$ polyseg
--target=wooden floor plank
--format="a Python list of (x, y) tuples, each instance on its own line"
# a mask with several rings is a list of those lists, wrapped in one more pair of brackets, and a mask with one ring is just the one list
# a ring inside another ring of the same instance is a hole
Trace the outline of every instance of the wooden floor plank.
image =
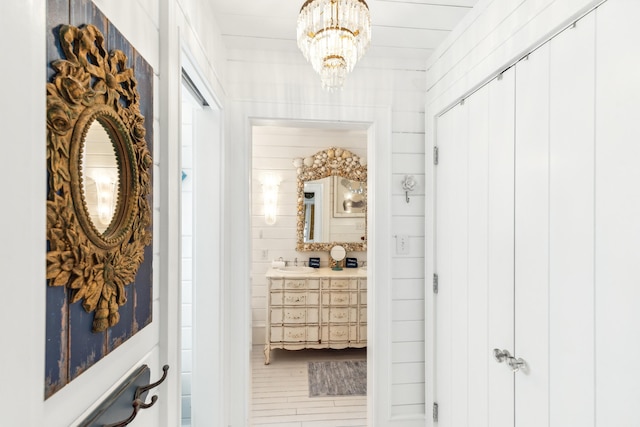
[(302, 350), (298, 351), (272, 350), (270, 365), (264, 365), (264, 356), (262, 346), (254, 346), (251, 357), (252, 373), (251, 425), (257, 427), (367, 427), (367, 403), (366, 396), (345, 396), (309, 397), (307, 365), (311, 361), (340, 360), (366, 360), (366, 349), (326, 350)]

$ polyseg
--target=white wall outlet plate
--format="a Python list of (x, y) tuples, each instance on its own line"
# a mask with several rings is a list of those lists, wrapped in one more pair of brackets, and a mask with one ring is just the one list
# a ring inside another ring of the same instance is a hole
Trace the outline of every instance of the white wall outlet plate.
[(402, 255), (410, 254), (409, 253), (410, 250), (409, 245), (409, 236), (407, 235), (397, 235), (396, 240), (396, 253)]

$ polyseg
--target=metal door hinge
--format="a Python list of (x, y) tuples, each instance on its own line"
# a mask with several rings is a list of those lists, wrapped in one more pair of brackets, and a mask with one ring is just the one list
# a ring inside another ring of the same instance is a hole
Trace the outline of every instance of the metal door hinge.
[(433, 405), (433, 420), (434, 422), (438, 422), (438, 403), (434, 402)]
[(439, 289), (439, 279), (437, 274), (434, 274), (433, 277), (433, 293), (436, 294), (438, 293)]
[(439, 150), (437, 146), (434, 146), (433, 151), (433, 161), (434, 165), (438, 165), (439, 155)]

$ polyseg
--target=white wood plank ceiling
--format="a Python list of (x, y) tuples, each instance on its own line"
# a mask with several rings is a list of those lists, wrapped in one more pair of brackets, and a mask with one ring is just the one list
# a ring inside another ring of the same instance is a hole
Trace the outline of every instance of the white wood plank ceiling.
[[(401, 63), (409, 60), (413, 63), (417, 61), (426, 65), (426, 60), (450, 32), (479, 0), (367, 0), (372, 15), (372, 40), (370, 48), (363, 59), (391, 61)], [(274, 56), (304, 60), (296, 45), (296, 29), (297, 15), (304, 0), (211, 0), (226, 47), (234, 58), (254, 52), (269, 53)]]

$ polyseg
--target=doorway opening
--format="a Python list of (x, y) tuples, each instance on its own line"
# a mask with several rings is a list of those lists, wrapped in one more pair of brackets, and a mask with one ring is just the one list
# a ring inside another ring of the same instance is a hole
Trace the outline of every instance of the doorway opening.
[[(219, 351), (223, 339), (221, 318), (222, 284), (222, 223), (223, 155), (221, 131), (221, 110), (195, 71), (183, 69), (181, 97), (181, 169), (180, 174), (181, 192), (181, 422), (183, 427), (194, 425), (222, 425), (222, 403), (221, 376), (223, 359)], [(190, 63), (184, 60), (187, 68)]]
[[(349, 423), (360, 422), (367, 426), (367, 395), (344, 395), (327, 398), (310, 397), (309, 363), (328, 361), (354, 361), (367, 363), (367, 348), (351, 348), (303, 349), (295, 350), (271, 349), (269, 364), (265, 365), (266, 357), (264, 352), (267, 329), (273, 324), (268, 303), (270, 299), (267, 272), (276, 263), (285, 262), (289, 265), (308, 266), (311, 258), (319, 258), (321, 267), (328, 268), (330, 260), (327, 251), (305, 252), (297, 251), (298, 194), (297, 166), (293, 160), (308, 158), (331, 147), (339, 147), (366, 162), (369, 134), (367, 125), (360, 123), (353, 124), (285, 121), (267, 122), (254, 121), (251, 131), (252, 187), (251, 208), (251, 328), (252, 334), (250, 410), (251, 425), (256, 426), (277, 423), (328, 420), (339, 424), (341, 420)], [(272, 179), (279, 183), (274, 219), (265, 217), (263, 185), (266, 179)], [(357, 259), (359, 268), (367, 259), (367, 251), (348, 252), (347, 257)], [(327, 213), (332, 205), (331, 191), (327, 190), (325, 196)], [(366, 220), (355, 232), (360, 232), (358, 239), (366, 235)], [(312, 322), (315, 309), (307, 307), (302, 309)], [(362, 313), (366, 313), (366, 289), (361, 308)], [(342, 218), (339, 227), (355, 219)], [(334, 217), (330, 214), (316, 215), (316, 219)], [(322, 339), (322, 327), (315, 326), (320, 340)], [(366, 339), (366, 325), (361, 332)], [(314, 197), (319, 197), (320, 192), (314, 192)], [(366, 272), (362, 283), (366, 285)], [(323, 234), (318, 231), (317, 238)]]

